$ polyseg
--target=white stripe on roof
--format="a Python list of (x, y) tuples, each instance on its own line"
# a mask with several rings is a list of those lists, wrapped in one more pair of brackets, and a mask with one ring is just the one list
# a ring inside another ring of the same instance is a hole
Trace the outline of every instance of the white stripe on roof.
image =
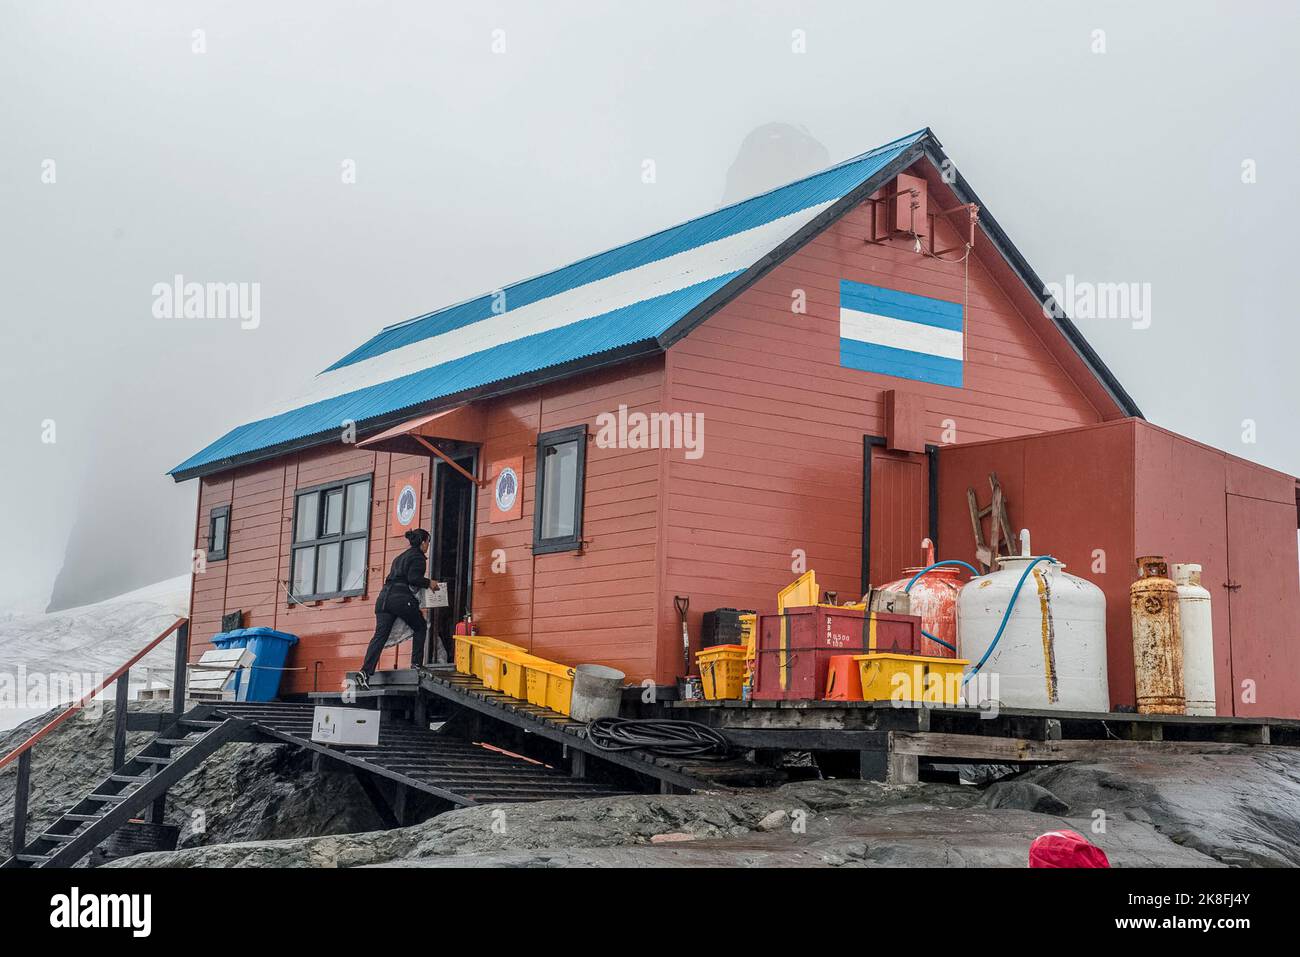
[(750, 229), (510, 310), (507, 299), (505, 312), (438, 335), (432, 336), (357, 362), (320, 373), (308, 386), (256, 416), (260, 420), (484, 351), (535, 334), (553, 330), (748, 267), (782, 243), (834, 202), (827, 201)]

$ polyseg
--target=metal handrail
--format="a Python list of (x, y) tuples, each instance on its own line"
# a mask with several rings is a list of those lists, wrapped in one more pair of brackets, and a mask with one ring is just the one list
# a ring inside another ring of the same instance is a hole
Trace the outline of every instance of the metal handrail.
[(181, 617), (154, 639), (143, 649), (101, 682), (98, 686), (49, 722), (16, 748), (0, 759), (0, 770), (11, 763), (83, 708), (100, 693), (125, 674), (148, 653), (177, 630), (188, 623), (188, 618)]

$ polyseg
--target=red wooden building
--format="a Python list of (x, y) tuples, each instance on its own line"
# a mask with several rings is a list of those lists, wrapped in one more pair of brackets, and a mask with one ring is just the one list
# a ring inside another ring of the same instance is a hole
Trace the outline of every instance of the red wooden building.
[[(1140, 418), (1141, 412), (1068, 320), (1045, 306), (1041, 283), (926, 129), (779, 189), (489, 295), (384, 329), (277, 409), (229, 433), (172, 471), (177, 480), (200, 478), (195, 547), (207, 551), (206, 569), (194, 578), (192, 614), (196, 656), (230, 612), (242, 611), (244, 626), (264, 625), (298, 634), (286, 691), (334, 688), (357, 665), (373, 627), (373, 601), (391, 560), (404, 547), (402, 519), (433, 529), (432, 577), (449, 582), (451, 606), (436, 625), (444, 631), (471, 607), (481, 633), (514, 641), (556, 661), (612, 664), (635, 679), (667, 684), (681, 671), (681, 638), (673, 596), (689, 596), (694, 636), (701, 612), (717, 607), (773, 608), (775, 594), (803, 563), (844, 598), (917, 562), (920, 537), (937, 535), (943, 556), (971, 558), (965, 479), (944, 463), (964, 446)], [(1111, 575), (1124, 581), (1133, 548), (1173, 551), (1173, 560), (1214, 562), (1172, 514), (1157, 533), (1115, 539)], [(1292, 531), (1289, 579), (1268, 580), (1281, 608), (1297, 602), (1295, 479), (1269, 472), (1267, 524)], [(1007, 473), (1013, 523), (1033, 525), (1038, 541), (1062, 554), (1077, 547), (1042, 508), (1016, 513), (1027, 494)], [(1276, 676), (1276, 715), (1300, 714), (1300, 672), (1291, 653)], [(1293, 629), (1231, 635), (1233, 654), (1268, 656), (1253, 643), (1296, 642)], [(1111, 645), (1118, 655), (1129, 635), (1116, 619)], [(1131, 683), (1112, 680), (1118, 704)]]

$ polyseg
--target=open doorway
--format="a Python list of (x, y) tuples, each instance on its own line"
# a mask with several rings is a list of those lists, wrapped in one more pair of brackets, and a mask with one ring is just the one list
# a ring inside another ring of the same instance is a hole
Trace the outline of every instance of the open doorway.
[[(450, 643), (455, 626), (471, 609), (476, 488), (474, 483), (441, 460), (435, 459), (432, 486), (431, 533), (429, 575), (432, 580), (446, 583), (448, 595), (448, 606), (430, 610), (430, 641), (426, 653), (429, 661), (439, 660), (438, 643), (445, 649)], [(478, 475), (478, 449), (450, 453), (455, 463), (473, 475)]]

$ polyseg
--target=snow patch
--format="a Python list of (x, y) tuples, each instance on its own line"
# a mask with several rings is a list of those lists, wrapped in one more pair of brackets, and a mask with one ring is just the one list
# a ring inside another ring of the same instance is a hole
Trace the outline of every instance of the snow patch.
[[(177, 618), (188, 613), (191, 576), (183, 575), (88, 605), (47, 614), (0, 610), (0, 730), (8, 729), (52, 707), (68, 704), (77, 697), (66, 689), (88, 691), (144, 647)], [(149, 668), (155, 670), (155, 683), (170, 684), (174, 645), (171, 639), (164, 641), (131, 670), (131, 698), (146, 686)]]

